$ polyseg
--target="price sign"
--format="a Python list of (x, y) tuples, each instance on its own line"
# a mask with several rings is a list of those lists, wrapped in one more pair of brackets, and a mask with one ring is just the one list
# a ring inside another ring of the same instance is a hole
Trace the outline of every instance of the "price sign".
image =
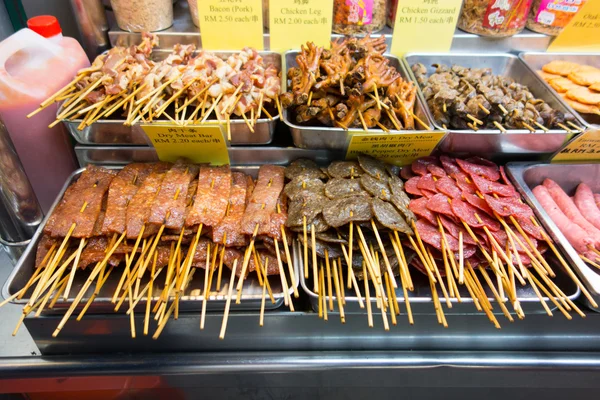
[(229, 157), (226, 140), (219, 125), (211, 125), (188, 127), (180, 126), (172, 124), (147, 124), (141, 126), (156, 150), (160, 160), (163, 161), (174, 162), (178, 159), (185, 158), (195, 163), (208, 163), (214, 165), (222, 165), (229, 164)]
[(550, 52), (591, 52), (600, 51), (600, 1), (596, 0), (588, 0), (551, 44), (547, 51)]
[(245, 47), (252, 47), (258, 50), (263, 50), (262, 0), (197, 0), (202, 44), (202, 48), (208, 50), (240, 50)]
[(329, 48), (331, 36), (332, 22), (333, 0), (270, 0), (269, 10), (270, 28), (270, 46), (272, 50), (279, 51), (285, 51), (291, 49), (299, 49), (301, 45), (307, 42), (313, 42), (318, 46)]
[(590, 130), (585, 132), (571, 142), (553, 157), (552, 162), (563, 162), (586, 161), (600, 161), (600, 130)]
[(393, 33), (391, 52), (396, 55), (401, 56), (411, 51), (428, 52), (446, 52), (450, 51), (454, 33), (458, 19), (458, 15), (461, 9), (462, 0), (399, 0)]
[(354, 159), (360, 154), (366, 154), (378, 159), (400, 166), (411, 164), (415, 160), (421, 157), (430, 155), (431, 153), (446, 134), (446, 132), (431, 132), (427, 131), (416, 133), (409, 133), (372, 134), (361, 132), (351, 133), (350, 143), (347, 150), (346, 159)]

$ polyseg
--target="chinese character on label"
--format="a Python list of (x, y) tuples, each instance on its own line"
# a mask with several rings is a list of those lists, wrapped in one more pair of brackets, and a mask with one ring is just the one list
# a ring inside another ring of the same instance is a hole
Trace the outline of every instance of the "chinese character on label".
[(498, 25), (502, 25), (504, 21), (504, 16), (500, 16), (500, 14), (498, 11), (488, 15), (488, 22), (491, 27), (493, 27)]

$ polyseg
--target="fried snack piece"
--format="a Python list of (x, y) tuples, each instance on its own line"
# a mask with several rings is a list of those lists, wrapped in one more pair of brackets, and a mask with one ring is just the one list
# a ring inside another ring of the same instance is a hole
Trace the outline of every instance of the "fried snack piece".
[(568, 104), (576, 111), (580, 113), (589, 114), (600, 114), (600, 108), (597, 106), (580, 103), (576, 101), (569, 99), (566, 95), (566, 93), (561, 93), (561, 95), (567, 104)]
[(574, 100), (583, 104), (596, 105), (600, 104), (600, 93), (595, 92), (590, 90), (586, 87), (579, 87), (581, 88), (573, 89), (569, 90), (566, 95), (568, 99)]
[(568, 78), (574, 82), (580, 85), (587, 86), (600, 82), (600, 69), (595, 68), (586, 66), (569, 74)]
[(542, 70), (537, 70), (539, 71), (536, 71), (544, 81), (549, 82), (553, 80), (553, 79), (560, 78), (561, 76), (561, 75), (549, 73)]
[(547, 64), (542, 67), (542, 71), (552, 74), (560, 75), (567, 77), (570, 73), (575, 71), (581, 67), (581, 65), (576, 63), (560, 60), (554, 60)]
[(549, 82), (549, 85), (553, 88), (559, 93), (565, 93), (569, 91), (570, 90), (579, 88), (582, 87), (573, 82), (569, 79), (564, 77), (560, 77), (554, 79)]
[(592, 91), (600, 92), (600, 82), (597, 82), (589, 86), (589, 89), (594, 90)]

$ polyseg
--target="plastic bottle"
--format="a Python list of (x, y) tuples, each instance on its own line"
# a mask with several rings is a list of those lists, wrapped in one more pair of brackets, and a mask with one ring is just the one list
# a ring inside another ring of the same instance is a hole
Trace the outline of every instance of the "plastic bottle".
[(48, 211), (68, 177), (78, 167), (66, 129), (60, 124), (48, 129), (49, 124), (54, 121), (58, 107), (58, 102), (28, 119), (26, 115), (39, 107), (40, 103), (71, 81), (78, 70), (89, 66), (90, 64), (85, 52), (75, 39), (62, 36), (61, 28), (56, 18), (51, 16), (41, 16), (30, 19), (28, 23), (29, 29), (20, 30), (0, 43), (0, 116), (4, 122), (44, 212)]

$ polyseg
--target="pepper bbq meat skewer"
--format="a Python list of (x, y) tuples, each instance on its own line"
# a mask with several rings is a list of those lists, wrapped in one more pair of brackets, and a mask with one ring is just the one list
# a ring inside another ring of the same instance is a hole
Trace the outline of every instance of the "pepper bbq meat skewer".
[(255, 49), (247, 48), (224, 59), (203, 50), (196, 52), (195, 45), (176, 45), (167, 57), (159, 61), (151, 60), (152, 48), (158, 45), (157, 35), (143, 33), (141, 44), (127, 48), (117, 46), (95, 59), (91, 67), (81, 70), (73, 81), (43, 103), (29, 117), (57, 101), (64, 101), (60, 113), (52, 126), (64, 119), (83, 117), (79, 130), (102, 118), (107, 118), (119, 111), (125, 119), (125, 125), (133, 125), (139, 121), (150, 122), (157, 119), (170, 120), (180, 125), (203, 123), (212, 115), (221, 122), (226, 120), (228, 136), (230, 137), (230, 119), (235, 118), (242, 119), (253, 133), (257, 121), (263, 113), (271, 120), (273, 112), (279, 112), (280, 72), (272, 63), (266, 61)]
[(384, 55), (387, 48), (384, 37), (374, 38), (367, 36), (363, 38), (348, 38), (333, 40), (329, 50), (317, 46), (310, 42), (302, 46), (296, 60), (298, 66), (290, 68), (287, 73), (288, 91), (280, 95), (282, 107), (290, 109), (296, 123), (301, 125), (339, 127), (346, 129), (352, 128), (392, 130), (414, 130), (416, 124), (425, 129), (431, 129), (415, 115), (416, 87), (410, 82), (404, 80), (401, 75)]
[[(202, 315), (204, 319), (217, 261), (217, 254), (221, 254), (220, 266), (232, 267), (241, 264), (251, 237), (242, 233), (242, 218), (255, 186), (252, 177), (240, 172), (231, 172), (228, 166), (218, 167), (197, 166), (179, 160), (175, 163), (130, 164), (118, 172), (90, 165), (74, 184), (69, 187), (44, 229), (44, 234), (38, 246), (34, 274), (26, 286), (12, 297), (23, 296), (32, 289), (30, 300), (24, 310), (23, 318), (34, 310), (37, 317), (53, 295), (50, 307), (62, 296), (78, 269), (94, 266), (54, 333), (58, 334), (95, 281), (96, 286), (78, 318), (81, 319), (114, 269), (124, 265), (122, 276), (111, 301), (116, 304), (115, 312), (128, 298), (132, 335), (135, 338), (134, 307), (146, 297), (144, 335), (149, 334), (150, 302), (156, 288), (162, 286), (158, 278), (165, 269), (164, 284), (153, 311), (158, 328), (153, 337), (157, 338), (189, 287), (196, 268), (205, 268)], [(267, 198), (263, 201), (275, 204), (276, 209), (261, 235), (253, 238), (253, 257), (248, 261), (245, 276), (237, 269), (235, 273), (241, 282), (253, 271), (260, 273), (259, 284), (267, 286), (270, 297), (274, 301), (267, 275), (286, 275), (283, 263), (289, 263), (289, 249), (280, 249), (280, 253), (274, 253), (285, 232), (285, 204), (281, 202), (279, 193), (274, 193), (274, 201)], [(145, 276), (148, 283), (143, 287), (140, 279)], [(286, 287), (285, 277), (281, 276), (282, 287)], [(244, 188), (235, 194), (237, 186)], [(272, 166), (262, 166), (267, 171)]]
[(497, 129), (504, 133), (513, 129), (526, 129), (533, 132), (539, 129), (546, 132), (550, 129), (562, 129), (573, 132), (566, 124), (573, 126), (575, 119), (573, 115), (553, 109), (542, 100), (535, 97), (525, 85), (521, 85), (510, 78), (493, 74), (491, 68), (468, 68), (457, 65), (434, 64), (435, 71), (427, 77), (427, 67), (418, 63), (411, 67), (435, 121), (446, 129)]

